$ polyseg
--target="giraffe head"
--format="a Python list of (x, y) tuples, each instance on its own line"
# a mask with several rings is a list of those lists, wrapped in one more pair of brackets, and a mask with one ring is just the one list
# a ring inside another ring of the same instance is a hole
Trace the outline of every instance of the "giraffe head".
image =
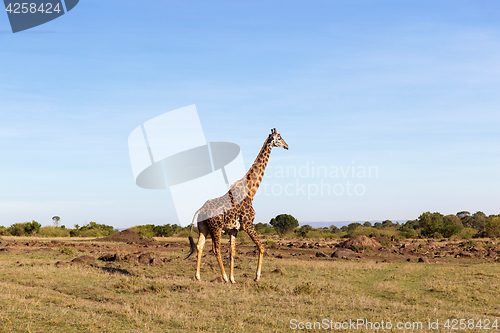
[(277, 133), (275, 128), (271, 130), (271, 134), (269, 136), (269, 141), (271, 145), (271, 147), (281, 147), (287, 150), (289, 149), (289, 148), (286, 142), (282, 139), (281, 135)]

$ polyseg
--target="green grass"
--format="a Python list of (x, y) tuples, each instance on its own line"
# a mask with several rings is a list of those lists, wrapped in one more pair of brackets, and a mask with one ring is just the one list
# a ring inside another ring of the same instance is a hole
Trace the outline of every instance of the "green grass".
[[(341, 321), (361, 319), (397, 322), (439, 320), (442, 324), (447, 318), (482, 319), (500, 319), (500, 265), (495, 263), (470, 265), (462, 264), (388, 263), (348, 261), (283, 259), (264, 257), (263, 276), (259, 284), (253, 281), (256, 259), (240, 254), (236, 260), (236, 285), (209, 282), (220, 275), (215, 258), (211, 254), (202, 259), (202, 282), (194, 281), (195, 260), (182, 260), (185, 252), (151, 253), (172, 259), (164, 266), (157, 267), (126, 263), (106, 263), (97, 261), (94, 265), (72, 265), (54, 266), (57, 261), (68, 261), (83, 254), (97, 257), (97, 253), (67, 253), (62, 246), (45, 250), (20, 248), (0, 252), (0, 332), (285, 332), (290, 331), (290, 320), (295, 319), (300, 322), (311, 322), (324, 320)], [(279, 268), (280, 274), (270, 273)]]

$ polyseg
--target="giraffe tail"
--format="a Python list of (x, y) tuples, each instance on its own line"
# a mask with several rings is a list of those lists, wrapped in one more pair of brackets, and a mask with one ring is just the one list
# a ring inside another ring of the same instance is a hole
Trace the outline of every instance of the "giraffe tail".
[(193, 230), (194, 222), (197, 217), (199, 214), (199, 209), (195, 214), (193, 218), (189, 235), (188, 240), (189, 238), (190, 248), (190, 252), (185, 259), (188, 259), (193, 253), (197, 252), (197, 248), (192, 236), (191, 235)]

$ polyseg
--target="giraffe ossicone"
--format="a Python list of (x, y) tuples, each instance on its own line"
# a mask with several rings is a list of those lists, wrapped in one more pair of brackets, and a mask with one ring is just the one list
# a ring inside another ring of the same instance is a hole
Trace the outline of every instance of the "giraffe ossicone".
[[(246, 232), (259, 249), (259, 256), (255, 281), (260, 280), (264, 248), (258, 237), (253, 224), (255, 216), (255, 211), (252, 206), (253, 199), (260, 185), (273, 147), (280, 147), (288, 150), (288, 146), (274, 127), (271, 132), (254, 162), (244, 177), (232, 184), (228, 192), (220, 197), (208, 200), (195, 214), (193, 218), (189, 237), (190, 251), (186, 259), (193, 253), (197, 252), (196, 280), (200, 280), (201, 257), (206, 238), (210, 234), (212, 238), (213, 251), (218, 261), (223, 279), (227, 282), (235, 283), (234, 274), (235, 240), (237, 233), (242, 230)], [(220, 244), (222, 229), (230, 235), (230, 279), (226, 274), (221, 257)], [(199, 233), (198, 243), (195, 244), (191, 234), (196, 219)]]

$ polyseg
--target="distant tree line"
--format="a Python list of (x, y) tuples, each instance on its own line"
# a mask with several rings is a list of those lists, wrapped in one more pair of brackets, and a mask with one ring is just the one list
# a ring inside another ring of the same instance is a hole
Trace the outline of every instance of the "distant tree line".
[(13, 224), (9, 227), (0, 226), (0, 235), (25, 236), (54, 237), (105, 237), (119, 231), (108, 225), (100, 224), (92, 221), (82, 226), (75, 225), (73, 229), (67, 228), (63, 225), (59, 226), (59, 218), (54, 220), (54, 226), (49, 226), (41, 227), (40, 223), (36, 221)]
[[(333, 225), (329, 227), (315, 228), (309, 225), (299, 226), (298, 220), (289, 214), (281, 214), (271, 219), (269, 223), (258, 222), (254, 226), (257, 232), (262, 235), (278, 235), (282, 237), (329, 238), (352, 237), (358, 235), (365, 235), (371, 237), (384, 237), (395, 240), (410, 238), (448, 238), (452, 237), (465, 238), (483, 237), (500, 238), (500, 215), (486, 215), (479, 211), (473, 214), (466, 211), (462, 211), (455, 214), (444, 215), (437, 212), (432, 213), (428, 212), (422, 213), (416, 220), (409, 220), (402, 224), (388, 220), (372, 223), (367, 221), (363, 223), (354, 222), (339, 228)], [(41, 224), (36, 221), (13, 224), (9, 227), (0, 226), (0, 235), (7, 235), (20, 236), (31, 235), (45, 237), (104, 237), (119, 231), (111, 226), (92, 222), (81, 226), (75, 225), (73, 229), (67, 228), (63, 225), (59, 227), (59, 216), (54, 216), (54, 226), (41, 227)], [(174, 224), (157, 225), (151, 224), (133, 226), (131, 229), (147, 237), (185, 237), (189, 234), (190, 226), (184, 227)]]
[(479, 211), (473, 214), (467, 211), (462, 211), (454, 215), (450, 214), (446, 215), (436, 212), (434, 213), (426, 212), (420, 215), (418, 219), (408, 221), (404, 224), (400, 226), (398, 230), (408, 237), (441, 238), (448, 238), (457, 235), (466, 236), (462, 238), (483, 237), (488, 237), (495, 238), (500, 237), (500, 215), (492, 215), (486, 216), (483, 212)]
[(268, 234), (276, 233), (282, 236), (315, 238), (342, 237), (350, 237), (362, 234), (371, 237), (386, 237), (390, 239), (419, 238), (448, 238), (452, 237), (467, 238), (487, 237), (500, 238), (500, 215), (487, 215), (480, 211), (473, 214), (466, 211), (462, 211), (455, 214), (444, 215), (437, 212), (433, 213), (427, 212), (421, 214), (418, 219), (408, 221), (402, 224), (388, 220), (372, 223), (367, 221), (363, 223), (354, 222), (339, 228), (333, 225), (328, 228), (314, 228), (309, 225), (298, 226), (298, 221), (290, 215), (282, 214), (272, 219), (269, 224), (257, 223), (255, 226), (257, 233)]

